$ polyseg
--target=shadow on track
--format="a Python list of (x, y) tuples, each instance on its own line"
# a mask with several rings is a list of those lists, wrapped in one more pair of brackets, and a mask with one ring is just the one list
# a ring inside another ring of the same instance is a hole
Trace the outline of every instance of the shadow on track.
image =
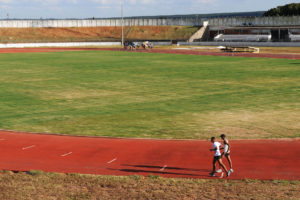
[(106, 168), (109, 170), (125, 172), (132, 173), (147, 173), (154, 174), (171, 175), (185, 176), (189, 176), (198, 177), (202, 175), (194, 174), (178, 173), (171, 172), (157, 171), (148, 170), (134, 169), (118, 169)]
[(166, 167), (162, 166), (158, 166), (144, 165), (132, 165), (124, 164), (120, 166), (134, 167), (137, 168), (147, 168), (160, 169), (164, 168), (166, 170), (177, 170), (188, 171), (203, 172), (210, 172), (210, 170), (204, 169), (192, 169), (186, 168), (172, 167), (168, 166)]
[[(107, 168), (108, 170), (121, 171), (121, 172), (134, 173), (154, 174), (163, 175), (171, 175), (189, 177), (198, 177), (207, 178), (203, 173), (207, 174), (207, 173), (211, 171), (207, 169), (198, 169), (182, 168), (178, 167), (162, 166), (142, 165), (136, 165), (122, 164), (120, 169)], [(200, 174), (195, 174), (198, 172), (200, 172)], [(183, 172), (178, 172), (178, 171), (182, 171)], [(193, 172), (195, 173), (190, 173)]]

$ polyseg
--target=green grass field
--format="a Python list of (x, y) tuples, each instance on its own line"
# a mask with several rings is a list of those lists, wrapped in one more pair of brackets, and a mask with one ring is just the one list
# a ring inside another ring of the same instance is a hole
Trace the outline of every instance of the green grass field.
[(82, 51), (76, 52), (6, 54), (0, 54), (0, 129), (93, 136), (111, 136), (149, 138), (182, 138), (205, 139), (221, 132), (226, 132), (236, 139), (255, 138), (295, 138), (300, 136), (300, 61), (294, 60), (253, 58), (224, 57), (136, 53), (127, 52)]

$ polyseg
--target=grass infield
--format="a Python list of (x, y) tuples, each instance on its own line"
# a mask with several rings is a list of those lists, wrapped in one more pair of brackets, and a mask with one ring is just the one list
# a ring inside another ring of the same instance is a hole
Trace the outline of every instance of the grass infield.
[(300, 137), (300, 60), (203, 56), (97, 51), (81, 51), (76, 52), (0, 54), (0, 129), (16, 130), (34, 132), (57, 133), (77, 135), (152, 138), (163, 138), (206, 139), (216, 133), (227, 132), (233, 139), (276, 138), (293, 138)]

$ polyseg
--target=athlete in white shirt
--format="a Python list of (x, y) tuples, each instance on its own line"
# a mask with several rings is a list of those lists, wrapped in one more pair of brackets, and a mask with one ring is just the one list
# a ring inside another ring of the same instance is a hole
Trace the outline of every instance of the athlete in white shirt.
[(214, 177), (216, 172), (216, 163), (217, 161), (222, 168), (223, 168), (227, 175), (227, 177), (230, 176), (231, 171), (228, 171), (226, 167), (224, 165), (222, 161), (222, 155), (220, 151), (221, 143), (217, 142), (214, 136), (213, 138), (212, 136), (211, 141), (213, 144), (213, 149), (210, 149), (210, 150), (215, 152), (213, 160), (213, 169), (211, 173), (209, 174)]
[(224, 147), (223, 146), (224, 152), (222, 154), (222, 158), (225, 154), (225, 156), (228, 162), (230, 167), (230, 171), (233, 172), (232, 165), (231, 156), (230, 158), (231, 147), (229, 143), (228, 139), (227, 139), (225, 134), (223, 134), (220, 136), (223, 141)]

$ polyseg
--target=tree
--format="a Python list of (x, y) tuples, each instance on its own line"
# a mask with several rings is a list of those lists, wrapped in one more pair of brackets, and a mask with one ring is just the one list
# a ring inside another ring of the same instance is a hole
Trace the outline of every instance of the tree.
[(268, 11), (264, 13), (264, 16), (299, 16), (300, 14), (300, 3), (291, 3), (293, 4), (289, 4), (282, 6), (278, 6), (277, 8), (273, 8)]

